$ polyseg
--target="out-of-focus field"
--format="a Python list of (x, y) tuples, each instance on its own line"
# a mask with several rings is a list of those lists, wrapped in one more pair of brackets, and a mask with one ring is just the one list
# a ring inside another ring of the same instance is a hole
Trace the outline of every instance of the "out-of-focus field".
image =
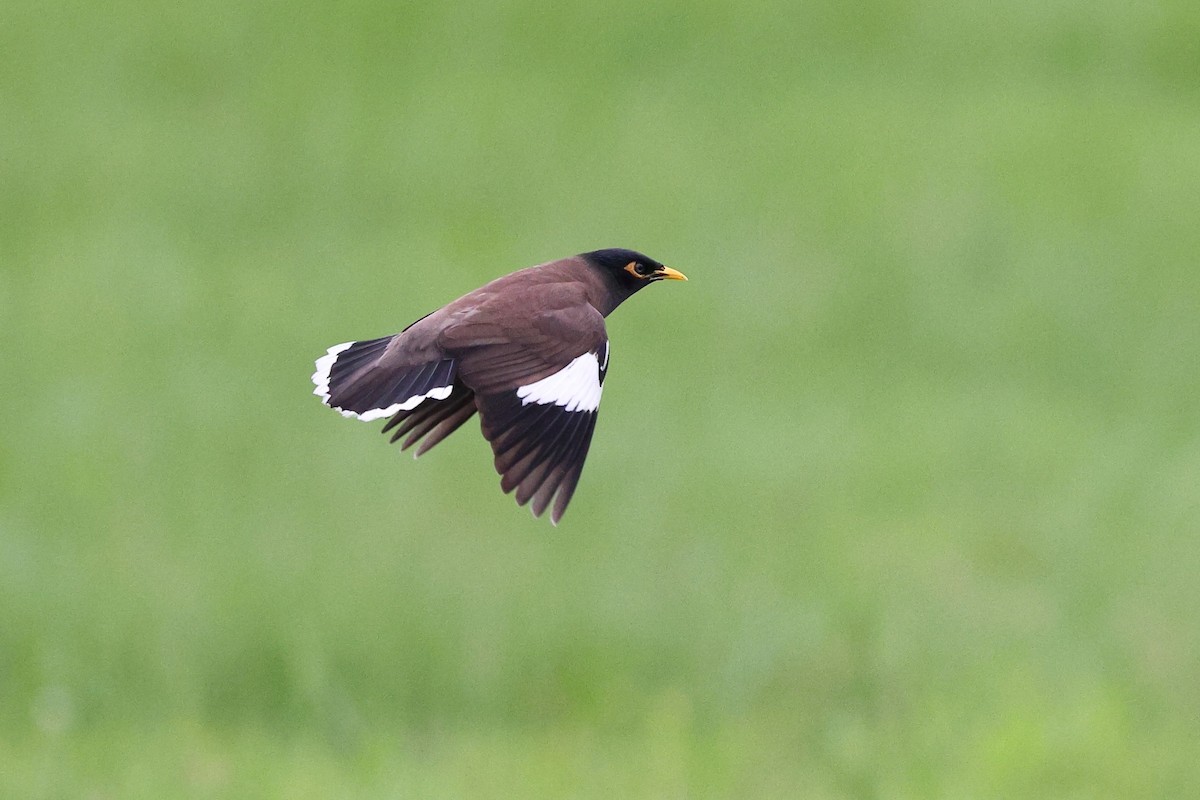
[[(14, 0), (0, 8), (0, 351), (5, 413), (0, 432), (0, 796), (16, 798), (757, 798), (1186, 797), (1200, 792), (1200, 216), (1200, 7), (1194, 3), (663, 3), (549, 4), (42, 3)], [(689, 274), (690, 283), (654, 286), (609, 319), (614, 354), (597, 436), (573, 507), (557, 530), (503, 497), (475, 422), (415, 464), (366, 425), (340, 419), (310, 395), (312, 362), (331, 343), (389, 333), (490, 278), (525, 265), (605, 245), (635, 247)]]

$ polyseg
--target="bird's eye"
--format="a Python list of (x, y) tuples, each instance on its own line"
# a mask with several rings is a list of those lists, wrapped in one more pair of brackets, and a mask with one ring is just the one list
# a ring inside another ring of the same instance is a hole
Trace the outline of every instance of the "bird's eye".
[(654, 269), (646, 264), (639, 262), (631, 262), (625, 266), (625, 270), (639, 279), (645, 279), (651, 277), (654, 273)]

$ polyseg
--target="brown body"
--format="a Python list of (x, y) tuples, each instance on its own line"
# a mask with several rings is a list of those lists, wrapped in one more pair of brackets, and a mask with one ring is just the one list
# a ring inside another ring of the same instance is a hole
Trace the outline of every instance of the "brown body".
[(315, 395), (345, 415), (367, 420), (391, 417), (383, 432), (396, 429), (391, 441), (404, 437), (403, 449), (420, 441), (417, 455), (429, 450), (478, 411), (506, 493), (515, 490), (519, 505), (532, 501), (533, 514), (539, 515), (554, 501), (552, 520), (557, 523), (574, 493), (593, 433), (609, 350), (603, 318), (639, 289), (659, 279), (685, 279), (681, 274), (635, 252), (615, 249), (588, 253), (521, 270), (494, 280), (422, 318), (395, 336), (334, 346), (317, 364)]
[(393, 340), (380, 362), (411, 366), (445, 354), (460, 359), (458, 375), (475, 392), (511, 388), (547, 377), (577, 356), (602, 345), (607, 339), (603, 317), (614, 309), (602, 276), (582, 266), (578, 256), (517, 271), (496, 279), (415, 322)]

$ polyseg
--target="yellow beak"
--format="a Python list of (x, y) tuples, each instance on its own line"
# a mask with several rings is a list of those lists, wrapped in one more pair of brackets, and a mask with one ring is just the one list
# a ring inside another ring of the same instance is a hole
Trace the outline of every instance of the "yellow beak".
[(664, 266), (661, 270), (659, 270), (656, 274), (664, 279), (688, 281), (688, 279), (684, 274), (672, 268)]

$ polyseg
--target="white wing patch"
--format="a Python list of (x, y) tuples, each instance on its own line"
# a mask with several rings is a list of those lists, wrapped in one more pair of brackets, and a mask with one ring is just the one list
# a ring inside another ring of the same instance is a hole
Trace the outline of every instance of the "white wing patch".
[[(601, 367), (595, 353), (588, 352), (577, 357), (561, 370), (545, 378), (528, 385), (518, 387), (517, 395), (525, 406), (534, 403), (541, 405), (554, 404), (568, 411), (596, 411), (600, 402), (602, 390), (600, 378)], [(604, 359), (607, 365), (607, 347)]]

